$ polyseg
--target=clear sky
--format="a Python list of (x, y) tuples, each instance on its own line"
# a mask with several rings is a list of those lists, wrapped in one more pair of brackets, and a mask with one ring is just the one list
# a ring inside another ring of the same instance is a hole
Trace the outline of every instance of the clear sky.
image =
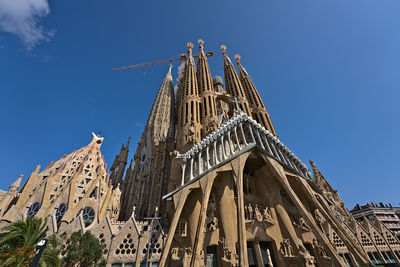
[[(0, 0), (0, 188), (5, 190), (21, 173), (28, 177), (37, 164), (45, 165), (91, 142), (91, 132), (101, 131), (105, 139), (102, 149), (109, 167), (123, 144), (131, 136), (130, 157), (134, 153), (154, 98), (168, 68), (167, 64), (127, 71), (111, 72), (112, 67), (170, 58), (186, 52), (186, 43), (204, 39), (205, 49), (214, 51), (215, 55), (209, 59), (212, 75), (223, 75), (222, 58), (219, 46), (224, 43), (231, 58), (238, 53), (266, 104), (281, 140), (306, 164), (312, 158), (333, 187), (337, 189), (348, 208), (371, 201), (399, 204), (400, 177), (399, 173), (400, 127), (400, 0), (333, 0), (189, 1), (77, 0), (63, 1), (31, 0)], [(177, 77), (175, 65), (173, 76)]]

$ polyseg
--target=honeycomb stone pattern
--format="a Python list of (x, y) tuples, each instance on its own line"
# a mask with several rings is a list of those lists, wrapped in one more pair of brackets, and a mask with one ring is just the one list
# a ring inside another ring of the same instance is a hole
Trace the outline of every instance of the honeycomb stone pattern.
[(131, 234), (130, 233), (126, 235), (126, 236), (115, 251), (115, 254), (118, 255), (125, 255), (125, 254), (129, 255), (129, 254), (133, 255), (137, 252), (135, 242), (134, 244), (134, 239), (133, 239)]

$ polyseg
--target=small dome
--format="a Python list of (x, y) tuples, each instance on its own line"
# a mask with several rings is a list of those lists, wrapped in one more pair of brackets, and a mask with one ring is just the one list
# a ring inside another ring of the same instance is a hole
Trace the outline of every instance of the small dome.
[(219, 76), (214, 76), (213, 79), (213, 83), (216, 84), (223, 84), (223, 81), (221, 77)]

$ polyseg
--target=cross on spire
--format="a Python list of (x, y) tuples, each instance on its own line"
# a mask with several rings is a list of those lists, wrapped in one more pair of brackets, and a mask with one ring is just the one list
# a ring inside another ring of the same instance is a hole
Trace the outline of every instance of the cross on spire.
[(204, 41), (201, 39), (198, 40), (199, 48), (200, 52), (204, 51), (203, 50), (203, 47)]
[(240, 67), (241, 65), (241, 61), (240, 63), (241, 56), (237, 54), (233, 57), (235, 57), (237, 65), (238, 66)]
[(192, 55), (192, 53), (193, 43), (189, 42), (187, 44), (188, 51), (188, 55)]
[(227, 55), (226, 50), (226, 46), (225, 45), (221, 45), (221, 47), (220, 47), (222, 51), (222, 53), (225, 57), (226, 53)]

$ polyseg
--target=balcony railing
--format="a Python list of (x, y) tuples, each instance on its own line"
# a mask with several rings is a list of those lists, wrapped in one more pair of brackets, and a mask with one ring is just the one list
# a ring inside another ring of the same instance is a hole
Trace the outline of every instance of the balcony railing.
[(162, 197), (167, 198), (182, 187), (195, 181), (210, 171), (223, 165), (239, 155), (256, 147), (279, 162), (286, 168), (304, 178), (307, 178), (308, 168), (278, 139), (262, 126), (246, 114), (242, 112), (234, 116), (211, 133), (185, 153), (176, 155), (176, 159), (179, 161), (181, 168), (181, 184), (177, 189)]

